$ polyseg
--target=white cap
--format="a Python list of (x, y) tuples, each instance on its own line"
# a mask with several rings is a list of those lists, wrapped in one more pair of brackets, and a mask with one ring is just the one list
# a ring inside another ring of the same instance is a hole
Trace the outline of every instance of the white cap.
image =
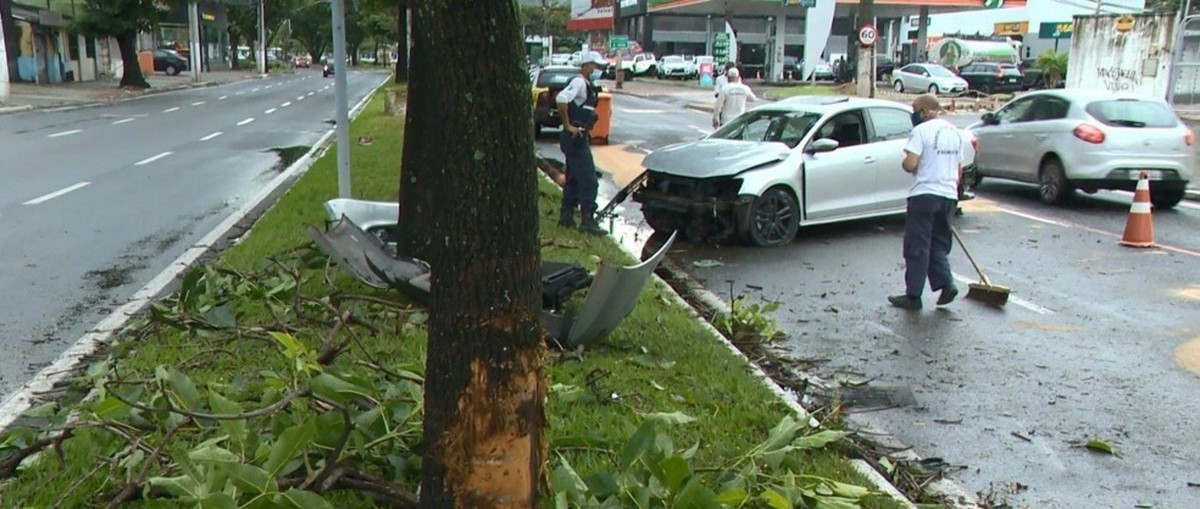
[(739, 78), (740, 74), (739, 70), (736, 68), (732, 68), (726, 71), (726, 76), (731, 79), (735, 79)]
[(594, 51), (588, 51), (584, 56), (581, 65), (592, 63), (592, 64), (603, 65), (607, 65), (608, 61), (598, 52)]

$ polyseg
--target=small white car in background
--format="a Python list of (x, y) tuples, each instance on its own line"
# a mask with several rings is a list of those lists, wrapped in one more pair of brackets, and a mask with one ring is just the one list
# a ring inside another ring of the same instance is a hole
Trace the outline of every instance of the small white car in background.
[(686, 79), (691, 78), (697, 74), (697, 69), (694, 60), (690, 62), (680, 55), (669, 55), (663, 57), (658, 63), (659, 76), (665, 78), (681, 78)]
[(1038, 184), (1040, 201), (1050, 204), (1066, 202), (1076, 189), (1092, 194), (1101, 189), (1134, 190), (1140, 174), (1145, 171), (1151, 180), (1151, 202), (1156, 208), (1171, 209), (1182, 200), (1195, 168), (1195, 135), (1180, 119), (1171, 106), (1161, 99), (1128, 94), (1093, 90), (1056, 89), (1026, 93), (1014, 99), (969, 128), (977, 139), (977, 178), (994, 177)]
[(941, 65), (922, 63), (904, 66), (893, 74), (893, 87), (898, 92), (924, 93), (928, 92), (937, 95), (945, 93), (955, 94), (965, 92), (968, 88), (968, 82)]

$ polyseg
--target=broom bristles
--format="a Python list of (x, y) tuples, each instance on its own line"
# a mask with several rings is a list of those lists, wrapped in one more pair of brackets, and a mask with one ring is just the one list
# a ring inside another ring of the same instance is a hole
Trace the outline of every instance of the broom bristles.
[(997, 285), (987, 285), (980, 283), (971, 283), (966, 298), (984, 303), (992, 306), (1001, 307), (1007, 303), (1010, 291), (1008, 288)]

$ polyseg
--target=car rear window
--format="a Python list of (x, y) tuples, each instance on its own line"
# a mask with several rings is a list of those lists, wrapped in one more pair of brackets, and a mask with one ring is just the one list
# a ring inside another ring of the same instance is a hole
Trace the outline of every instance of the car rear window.
[(1178, 124), (1178, 120), (1174, 113), (1165, 105), (1160, 103), (1147, 101), (1122, 99), (1097, 101), (1087, 104), (1086, 111), (1101, 122), (1109, 126), (1130, 127), (1154, 127), (1159, 128), (1174, 127)]
[(573, 71), (563, 71), (543, 72), (538, 76), (537, 87), (565, 88), (572, 78), (580, 75), (579, 71), (571, 70)]

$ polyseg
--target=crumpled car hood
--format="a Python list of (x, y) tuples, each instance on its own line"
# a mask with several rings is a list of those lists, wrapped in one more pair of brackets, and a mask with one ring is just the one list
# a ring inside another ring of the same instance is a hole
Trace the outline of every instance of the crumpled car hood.
[(692, 178), (700, 179), (735, 175), (749, 169), (784, 160), (789, 155), (790, 149), (784, 143), (756, 142), (715, 139), (706, 139), (693, 142), (686, 142), (668, 146), (653, 152), (644, 158), (643, 165), (647, 170)]

